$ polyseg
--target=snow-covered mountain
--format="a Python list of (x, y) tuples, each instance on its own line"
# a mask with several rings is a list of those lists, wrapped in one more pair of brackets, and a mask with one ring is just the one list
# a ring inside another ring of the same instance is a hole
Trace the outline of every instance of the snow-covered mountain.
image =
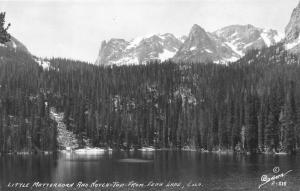
[(285, 29), (286, 41), (285, 40), (286, 45), (285, 45), (287, 50), (293, 53), (297, 53), (296, 54), (300, 53), (300, 1), (298, 5), (293, 11), (290, 20), (288, 24)]
[(96, 65), (117, 65), (140, 64), (144, 64), (151, 60), (157, 60), (164, 61), (168, 59), (171, 59), (177, 62), (206, 62), (210, 61), (222, 63), (236, 60), (243, 56), (249, 49), (257, 48), (261, 48), (264, 46), (270, 46), (282, 40), (283, 36), (274, 30), (268, 30), (255, 27), (251, 25), (234, 25), (223, 28), (212, 33), (207, 32), (198, 25), (194, 24), (188, 35), (176, 38), (173, 34), (169, 33), (164, 34), (148, 35), (143, 37), (139, 37), (129, 41), (122, 39), (112, 39), (108, 41), (103, 41), (96, 61)]
[(163, 61), (173, 57), (175, 55), (182, 43), (181, 39), (177, 39), (173, 34), (167, 33), (166, 34), (148, 35), (148, 36), (136, 38), (130, 41), (127, 41), (123, 39), (112, 39), (107, 42), (103, 41), (100, 49), (98, 57), (95, 64), (102, 65), (109, 65), (113, 64), (117, 65), (130, 64), (143, 64), (150, 60), (159, 60)]
[(222, 46), (228, 45), (235, 54), (231, 55), (233, 56), (228, 60), (236, 60), (241, 57), (245, 55), (245, 53), (251, 49), (260, 49), (263, 47), (269, 47), (283, 40), (284, 36), (283, 34), (279, 34), (276, 30), (269, 29), (269, 30), (256, 27), (252, 25), (230, 25), (232, 26), (225, 27), (212, 33), (221, 41)]

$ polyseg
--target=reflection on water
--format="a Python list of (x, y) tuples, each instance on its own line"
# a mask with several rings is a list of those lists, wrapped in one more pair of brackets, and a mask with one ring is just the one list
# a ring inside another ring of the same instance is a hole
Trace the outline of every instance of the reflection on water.
[(9, 155), (0, 157), (0, 180), (2, 188), (10, 182), (55, 182), (68, 183), (81, 181), (90, 183), (96, 180), (103, 182), (111, 182), (113, 181), (126, 182), (134, 180), (138, 182), (161, 181), (180, 181), (182, 182), (195, 181), (203, 183), (206, 189), (213, 188), (217, 190), (237, 190), (241, 189), (256, 190), (260, 183), (260, 177), (264, 174), (272, 174), (272, 169), (276, 166), (280, 167), (282, 171), (293, 170), (285, 179), (291, 188), (300, 188), (300, 161), (298, 156), (281, 156), (265, 155), (245, 156), (232, 154), (224, 155), (206, 153), (179, 151), (167, 151), (145, 152), (135, 151), (137, 152), (121, 152), (105, 153), (101, 155), (93, 155), (87, 156), (71, 154), (63, 154), (39, 156), (38, 155), (28, 156), (17, 156)]
[(129, 163), (149, 163), (154, 161), (152, 160), (146, 160), (142, 159), (130, 158), (125, 158), (127, 159), (122, 159), (118, 160), (118, 162)]

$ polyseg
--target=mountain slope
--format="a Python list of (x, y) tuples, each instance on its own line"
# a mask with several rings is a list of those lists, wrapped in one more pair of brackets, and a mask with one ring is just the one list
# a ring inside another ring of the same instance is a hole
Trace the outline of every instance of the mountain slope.
[(14, 37), (12, 35), (10, 41), (4, 44), (0, 44), (0, 58), (1, 60), (6, 59), (12, 60), (16, 59), (20, 59), (20, 62), (23, 58), (24, 62), (26, 60), (31, 60), (28, 62), (32, 62), (36, 64), (37, 64), (45, 70), (48, 70), (51, 66), (49, 60), (37, 57), (31, 54), (25, 45), (17, 39)]
[(20, 51), (25, 52), (30, 54), (28, 50), (25, 45), (20, 42), (20, 41), (15, 38), (16, 37), (11, 36), (11, 40), (8, 42), (4, 44), (0, 44), (0, 47), (5, 47), (16, 51)]

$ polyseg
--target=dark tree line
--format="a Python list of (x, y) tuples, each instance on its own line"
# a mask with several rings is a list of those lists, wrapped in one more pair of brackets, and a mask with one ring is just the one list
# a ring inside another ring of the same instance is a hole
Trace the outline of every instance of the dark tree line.
[(227, 66), (214, 64), (195, 64), (189, 63), (175, 64), (170, 61), (162, 64), (153, 62), (145, 66), (100, 67), (62, 59), (52, 59), (53, 69), (45, 73), (47, 80), (46, 89), (51, 88), (58, 96), (54, 105), (64, 111), (66, 124), (70, 130), (91, 138), (95, 146), (103, 146), (108, 145), (113, 147), (150, 146), (173, 148), (187, 146), (203, 148), (210, 150), (223, 149), (247, 150), (252, 152), (269, 151), (285, 151), (294, 152), (299, 145), (299, 105), (297, 101), (299, 96), (299, 65), (296, 57), (288, 54), (279, 45), (261, 51), (255, 50), (248, 53), (246, 57), (235, 63), (231, 63)]
[(163, 148), (181, 148), (185, 146), (192, 148), (203, 148), (209, 150), (227, 149), (241, 151), (259, 152), (268, 151), (281, 151), (294, 152), (299, 148), (300, 138), (300, 91), (300, 66), (297, 58), (286, 53), (281, 44), (270, 48), (250, 51), (245, 57), (238, 61), (227, 65), (192, 63), (173, 63), (169, 61), (163, 63), (153, 62), (146, 65), (111, 67), (101, 67), (82, 62), (56, 58), (50, 59), (51, 67), (45, 70), (35, 62), (31, 56), (21, 52), (12, 52), (2, 47), (0, 54), (1, 113), (1, 123), (0, 140), (2, 147), (1, 151), (29, 149), (44, 150), (56, 150), (56, 131), (55, 124), (49, 117), (49, 107), (54, 107), (59, 111), (64, 112), (64, 120), (68, 129), (77, 134), (79, 138), (86, 137), (90, 138), (94, 146), (108, 146), (116, 148), (125, 148), (147, 146), (153, 146)]

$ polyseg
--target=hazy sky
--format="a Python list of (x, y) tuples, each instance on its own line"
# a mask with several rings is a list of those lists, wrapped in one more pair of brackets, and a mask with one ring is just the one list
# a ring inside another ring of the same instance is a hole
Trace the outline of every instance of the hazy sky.
[(29, 50), (35, 55), (43, 57), (64, 57), (94, 62), (97, 56), (102, 40), (106, 40), (112, 38), (124, 38), (128, 40), (138, 36), (154, 33), (163, 33), (170, 32), (178, 36), (188, 33), (193, 24), (198, 24), (208, 31), (213, 31), (222, 27), (233, 24), (252, 24), (259, 27), (276, 29), (283, 32), (289, 20), (292, 10), (298, 4), (298, 0), (96, 0), (18, 0), (14, 0), (4, 1), (0, 0), (0, 11), (6, 11), (6, 20), (11, 23), (10, 33), (26, 45)]

